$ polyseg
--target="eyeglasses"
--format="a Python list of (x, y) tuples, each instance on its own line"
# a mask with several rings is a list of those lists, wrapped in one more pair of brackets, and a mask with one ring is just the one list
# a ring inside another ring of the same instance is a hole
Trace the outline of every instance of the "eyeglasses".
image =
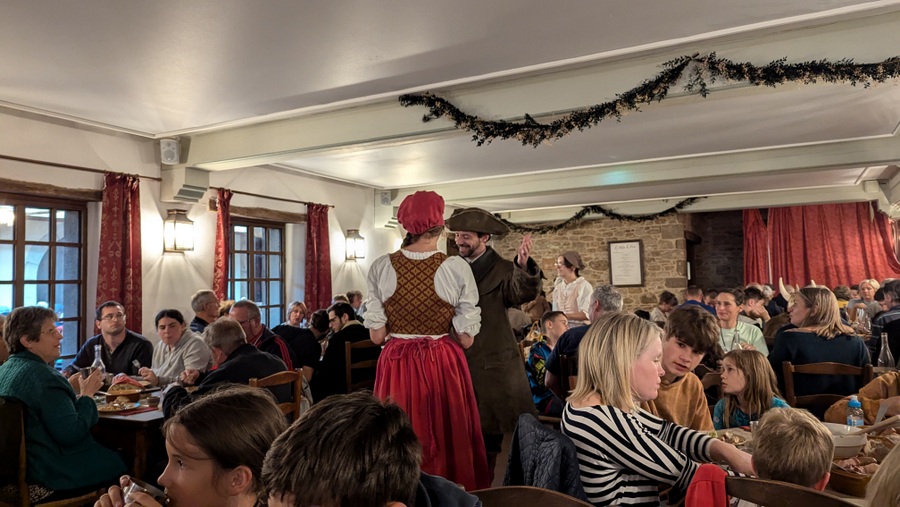
[(121, 312), (117, 312), (119, 313), (109, 314), (102, 316), (100, 320), (106, 321), (119, 320), (124, 320), (125, 316), (125, 314)]
[(57, 327), (53, 327), (53, 328), (46, 330), (42, 331), (41, 334), (51, 334), (51, 335), (55, 334), (61, 336), (62, 336), (62, 334)]

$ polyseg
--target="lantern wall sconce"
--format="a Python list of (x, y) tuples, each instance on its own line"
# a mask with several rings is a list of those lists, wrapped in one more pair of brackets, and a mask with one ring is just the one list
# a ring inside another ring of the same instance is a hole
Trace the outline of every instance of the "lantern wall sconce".
[(355, 229), (348, 229), (346, 236), (346, 259), (350, 260), (365, 259), (366, 247), (365, 239), (359, 234), (359, 230)]
[(164, 222), (164, 252), (172, 252), (183, 253), (187, 251), (193, 251), (194, 247), (194, 223), (186, 215), (186, 211), (182, 210), (168, 210), (168, 215)]

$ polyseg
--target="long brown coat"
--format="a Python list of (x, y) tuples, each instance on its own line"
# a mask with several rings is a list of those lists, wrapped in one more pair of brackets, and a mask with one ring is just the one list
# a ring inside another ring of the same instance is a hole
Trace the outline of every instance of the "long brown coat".
[(481, 310), (481, 330), (474, 340), (474, 344), (465, 353), (472, 378), (481, 419), (482, 431), (486, 434), (500, 434), (514, 431), (518, 416), (524, 413), (536, 414), (525, 371), (507, 315), (507, 308), (533, 300), (540, 291), (541, 275), (534, 261), (530, 260), (527, 272), (510, 261), (503, 259), (489, 246), (485, 253), (471, 264), (479, 292), (479, 306)]

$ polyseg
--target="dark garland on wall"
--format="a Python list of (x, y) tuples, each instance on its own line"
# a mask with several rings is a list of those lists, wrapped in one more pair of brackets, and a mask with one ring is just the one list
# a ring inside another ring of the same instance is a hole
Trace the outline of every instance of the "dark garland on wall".
[(857, 64), (851, 59), (844, 59), (834, 62), (823, 60), (789, 64), (782, 58), (763, 66), (734, 62), (711, 53), (705, 56), (687, 55), (665, 62), (661, 72), (632, 89), (618, 95), (616, 99), (577, 110), (549, 123), (539, 123), (526, 113), (522, 123), (501, 120), (491, 121), (465, 113), (448, 101), (430, 92), (401, 95), (399, 99), (403, 107), (426, 106), (430, 112), (422, 117), (424, 123), (444, 116), (454, 123), (455, 128), (472, 132), (472, 139), (479, 146), (497, 139), (517, 139), (524, 145), (536, 147), (542, 143), (563, 137), (575, 131), (582, 131), (598, 124), (605, 119), (614, 118), (618, 121), (630, 111), (639, 111), (642, 104), (662, 101), (681, 78), (685, 78), (684, 91), (706, 97), (710, 92), (709, 86), (718, 80), (743, 81), (755, 86), (774, 86), (788, 82), (811, 84), (820, 80), (831, 83), (849, 83), (854, 86), (861, 82), (867, 89), (873, 81), (878, 83), (900, 76), (900, 56), (891, 57), (881, 62)]
[(555, 232), (578, 225), (583, 222), (587, 215), (599, 215), (620, 221), (639, 222), (650, 221), (673, 214), (703, 199), (705, 197), (693, 197), (681, 201), (675, 205), (660, 212), (651, 214), (631, 215), (623, 215), (599, 205), (593, 205), (585, 206), (573, 216), (562, 222), (551, 225), (536, 227), (531, 227), (519, 225), (499, 217), (496, 217), (514, 232), (543, 234), (551, 232)]

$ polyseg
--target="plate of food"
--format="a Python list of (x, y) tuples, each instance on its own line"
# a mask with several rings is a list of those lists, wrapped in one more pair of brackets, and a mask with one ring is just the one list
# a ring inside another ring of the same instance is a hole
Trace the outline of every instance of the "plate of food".
[(724, 442), (732, 445), (744, 451), (752, 445), (752, 433), (748, 431), (738, 428), (731, 428), (724, 430), (717, 430), (715, 437)]
[(133, 402), (127, 397), (122, 396), (114, 399), (103, 404), (99, 404), (97, 408), (100, 413), (115, 413), (134, 409), (140, 407), (140, 402)]
[(879, 468), (882, 461), (895, 446), (900, 444), (900, 433), (895, 429), (889, 429), (877, 435), (869, 435), (868, 440), (857, 456), (844, 459), (835, 459), (831, 474), (830, 485), (836, 491), (855, 496), (864, 497), (866, 493), (866, 488), (872, 476)]

